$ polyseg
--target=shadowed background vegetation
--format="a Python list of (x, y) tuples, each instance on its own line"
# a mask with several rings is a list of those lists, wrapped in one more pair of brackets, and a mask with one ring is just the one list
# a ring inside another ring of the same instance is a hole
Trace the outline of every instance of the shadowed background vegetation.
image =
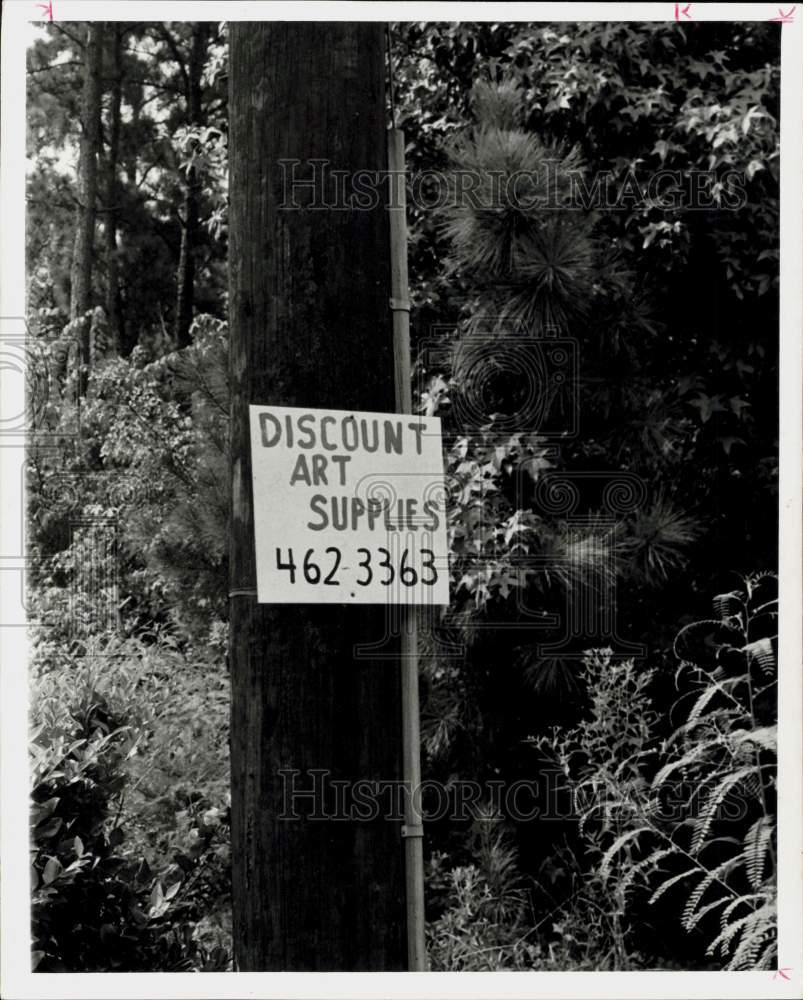
[[(472, 822), (435, 821), (426, 828), (428, 941), (432, 969), (770, 968), (774, 959), (774, 838), (777, 498), (779, 28), (771, 25), (405, 23), (393, 26), (395, 100), (412, 178), (410, 262), (416, 405), (445, 422), (453, 605), (428, 638), (422, 664), (424, 777), (445, 783), (552, 779), (539, 810), (567, 802), (560, 819), (519, 820), (482, 801)], [(219, 969), (230, 967), (227, 633), (227, 97), (225, 24), (99, 23), (43, 26), (29, 51), (28, 316), (35, 425), (28, 467), (32, 638), (32, 867), (35, 967), (41, 971)], [(463, 175), (509, 178), (520, 171), (533, 180), (518, 190), (536, 197), (539, 178), (549, 177), (550, 207), (510, 199), (489, 209), (457, 196)], [(659, 171), (673, 171), (681, 192), (704, 174), (705, 208), (653, 203), (639, 194)], [(571, 194), (604, 173), (616, 204), (577, 204)], [(590, 601), (598, 610), (579, 634), (563, 638), (570, 610)], [(531, 388), (530, 371), (544, 407), (522, 427), (515, 418)], [(618, 481), (634, 491), (632, 504), (610, 507), (604, 488)], [(577, 375), (545, 353), (553, 341), (575, 359)], [(576, 490), (572, 509), (558, 504), (557, 482)], [(545, 393), (555, 370), (573, 374), (559, 391)], [(441, 184), (454, 196), (431, 209)]]

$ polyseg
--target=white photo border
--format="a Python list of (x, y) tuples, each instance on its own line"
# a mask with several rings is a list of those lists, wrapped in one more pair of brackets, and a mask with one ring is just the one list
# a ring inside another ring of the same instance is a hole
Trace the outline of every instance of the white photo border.
[[(780, 612), (778, 825), (779, 895), (778, 919), (780, 972), (599, 972), (383, 973), (79, 973), (39, 974), (30, 972), (30, 890), (28, 878), (27, 639), (21, 612), (21, 573), (24, 557), (24, 505), (21, 456), (24, 440), (0, 439), (0, 623), (17, 622), (0, 627), (0, 845), (3, 873), (0, 903), (0, 994), (10, 1000), (49, 998), (197, 998), (424, 997), (677, 998), (795, 998), (803, 995), (803, 928), (801, 920), (801, 776), (803, 693), (801, 682), (801, 549), (801, 453), (801, 333), (803, 329), (803, 117), (803, 4), (781, 28), (780, 420), (779, 557)], [(637, 3), (231, 2), (220, 0), (120, 0), (111, 6), (94, 0), (50, 0), (53, 19), (60, 21), (212, 20), (531, 21), (768, 21), (787, 13), (794, 4)], [(32, 0), (8, 0), (3, 4), (0, 151), (0, 318), (6, 329), (25, 330), (25, 54), (33, 33), (29, 23), (48, 19), (48, 4)], [(0, 393), (3, 415), (24, 412), (23, 379), (0, 365)]]

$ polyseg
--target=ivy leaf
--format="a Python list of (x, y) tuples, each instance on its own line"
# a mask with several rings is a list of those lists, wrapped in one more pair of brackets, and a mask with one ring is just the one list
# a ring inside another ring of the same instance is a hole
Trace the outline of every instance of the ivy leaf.
[(534, 480), (537, 480), (541, 471), (552, 468), (554, 465), (545, 458), (541, 456), (535, 456), (520, 463), (520, 467)]
[(528, 525), (521, 523), (521, 511), (516, 511), (514, 515), (510, 518), (505, 528), (504, 537), (505, 544), (509, 546), (512, 538), (517, 534), (527, 531)]
[(743, 118), (741, 127), (743, 135), (746, 135), (754, 121), (758, 119), (768, 117), (767, 113), (763, 111), (757, 105), (751, 107)]
[(44, 869), (42, 878), (45, 885), (50, 885), (58, 876), (62, 870), (62, 866), (58, 858), (51, 857), (46, 864)]
[(689, 401), (689, 405), (693, 406), (699, 409), (700, 417), (702, 423), (706, 423), (714, 412), (726, 412), (726, 408), (722, 403), (720, 394), (712, 397), (701, 392), (696, 399)]
[(32, 820), (35, 825), (40, 823), (52, 815), (59, 802), (59, 797), (53, 797), (43, 802), (33, 805), (31, 811)]
[(170, 886), (164, 894), (164, 900), (170, 900), (176, 895), (180, 888), (182, 883), (179, 881)]
[(163, 911), (165, 902), (164, 895), (161, 883), (157, 880), (154, 884), (149, 899), (149, 916), (158, 916)]
[(753, 176), (759, 171), (765, 169), (764, 165), (760, 160), (753, 159), (748, 164), (746, 171), (748, 179), (752, 180)]
[(35, 832), (37, 839), (43, 840), (52, 838), (58, 833), (63, 823), (61, 817), (53, 817), (45, 823), (38, 825)]
[(737, 396), (737, 397), (730, 397), (730, 405), (732, 410), (740, 420), (742, 418), (742, 411), (751, 405), (749, 402)]

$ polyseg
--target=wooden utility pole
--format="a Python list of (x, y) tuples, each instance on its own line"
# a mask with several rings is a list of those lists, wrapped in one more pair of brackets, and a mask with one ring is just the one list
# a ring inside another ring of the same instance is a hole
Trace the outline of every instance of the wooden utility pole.
[[(361, 210), (309, 206), (320, 193), (291, 181), (311, 178), (315, 159), (347, 172), (386, 170), (383, 25), (372, 23), (237, 23), (230, 25), (230, 272), (232, 524), (230, 557), (232, 716), (232, 840), (235, 961), (239, 970), (400, 970), (405, 968), (403, 849), (399, 821), (286, 819), (290, 769), (297, 790), (312, 788), (310, 769), (323, 769), (335, 781), (401, 779), (401, 706), (398, 662), (387, 658), (399, 641), (390, 636), (375, 660), (355, 656), (356, 647), (381, 642), (387, 624), (382, 606), (257, 605), (248, 413), (249, 403), (393, 412), (394, 399), (387, 214), (384, 204)], [(297, 800), (296, 811), (309, 814), (313, 804)], [(335, 808), (327, 795), (318, 811)]]

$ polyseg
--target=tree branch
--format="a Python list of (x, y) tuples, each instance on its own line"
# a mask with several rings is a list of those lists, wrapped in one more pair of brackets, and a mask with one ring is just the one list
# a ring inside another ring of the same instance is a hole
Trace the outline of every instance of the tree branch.
[(175, 40), (164, 24), (158, 24), (158, 31), (161, 36), (168, 46), (175, 60), (179, 67), (184, 84), (186, 94), (189, 95), (189, 81), (187, 73), (185, 61), (182, 56)]
[(49, 64), (49, 65), (32, 68), (27, 69), (27, 75), (33, 75), (55, 69), (59, 69), (63, 67), (78, 66), (84, 66), (80, 61), (67, 61), (65, 62)]
[(85, 43), (81, 41), (57, 22), (52, 22), (53, 28), (68, 38), (83, 51), (85, 47)]

